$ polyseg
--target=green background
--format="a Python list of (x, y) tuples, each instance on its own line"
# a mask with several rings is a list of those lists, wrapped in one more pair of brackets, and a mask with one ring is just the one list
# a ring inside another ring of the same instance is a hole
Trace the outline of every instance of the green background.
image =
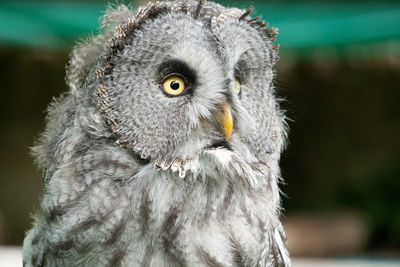
[[(273, 2), (255, 1), (251, 2), (241, 1), (220, 1), (225, 5), (247, 8), (251, 5), (255, 6), (256, 14), (262, 14), (264, 19), (270, 22), (271, 26), (279, 28), (280, 33), (278, 41), (283, 49), (302, 50), (313, 49), (317, 47), (333, 46), (342, 48), (347, 45), (356, 42), (371, 43), (400, 38), (400, 3), (395, 1), (389, 2), (378, 1), (372, 2), (348, 2), (344, 1), (330, 2), (323, 1), (317, 2), (287, 2), (283, 1)], [(48, 48), (68, 48), (73, 41), (90, 33), (96, 33), (98, 26), (98, 19), (104, 10), (105, 3), (100, 1), (83, 2), (66, 2), (50, 1), (46, 2), (30, 1), (8, 1), (0, 2), (0, 42)]]

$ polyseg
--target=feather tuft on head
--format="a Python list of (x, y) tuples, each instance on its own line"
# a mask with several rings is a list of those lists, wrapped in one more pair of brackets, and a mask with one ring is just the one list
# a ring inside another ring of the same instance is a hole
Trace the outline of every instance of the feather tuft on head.
[(200, 15), (201, 11), (204, 6), (205, 2), (205, 0), (198, 0), (198, 4), (194, 13), (193, 17), (197, 20)]

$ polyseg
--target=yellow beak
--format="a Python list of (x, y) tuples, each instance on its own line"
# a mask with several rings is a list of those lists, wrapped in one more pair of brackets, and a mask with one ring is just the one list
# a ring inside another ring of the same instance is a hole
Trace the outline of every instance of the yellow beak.
[(229, 104), (225, 102), (221, 107), (222, 109), (222, 113), (218, 115), (218, 117), (217, 119), (219, 123), (224, 131), (226, 139), (227, 142), (230, 138), (232, 132), (233, 126), (233, 122), (230, 105)]

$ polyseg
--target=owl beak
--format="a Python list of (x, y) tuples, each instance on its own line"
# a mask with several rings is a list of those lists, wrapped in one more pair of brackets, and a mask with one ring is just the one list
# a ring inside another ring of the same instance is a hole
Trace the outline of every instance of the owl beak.
[(218, 123), (219, 123), (224, 131), (226, 139), (224, 140), (228, 141), (230, 138), (232, 132), (233, 126), (233, 122), (230, 105), (226, 102), (221, 106), (221, 110), (222, 112), (218, 115), (217, 119)]

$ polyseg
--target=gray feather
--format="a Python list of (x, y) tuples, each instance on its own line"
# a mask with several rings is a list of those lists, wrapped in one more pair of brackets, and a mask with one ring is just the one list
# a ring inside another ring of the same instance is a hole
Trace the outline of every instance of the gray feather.
[[(258, 19), (251, 19), (251, 12), (204, 1), (175, 1), (151, 3), (135, 11), (123, 5), (111, 6), (102, 18), (101, 33), (78, 45), (72, 53), (67, 73), (68, 92), (50, 105), (45, 130), (32, 150), (38, 164), (44, 171), (44, 193), (40, 212), (35, 216), (33, 228), (27, 233), (24, 243), (24, 266), (290, 266), (283, 229), (279, 221), (280, 211), (279, 183), (280, 179), (279, 161), (286, 137), (285, 117), (273, 88), (274, 66), (277, 59), (277, 50), (272, 43), (277, 32)], [(182, 95), (172, 97), (163, 92), (163, 81), (172, 75), (180, 75), (189, 89)], [(227, 142), (220, 118), (223, 105), (228, 106), (234, 122), (233, 134)], [(240, 94), (237, 93), (235, 80), (240, 82)]]

